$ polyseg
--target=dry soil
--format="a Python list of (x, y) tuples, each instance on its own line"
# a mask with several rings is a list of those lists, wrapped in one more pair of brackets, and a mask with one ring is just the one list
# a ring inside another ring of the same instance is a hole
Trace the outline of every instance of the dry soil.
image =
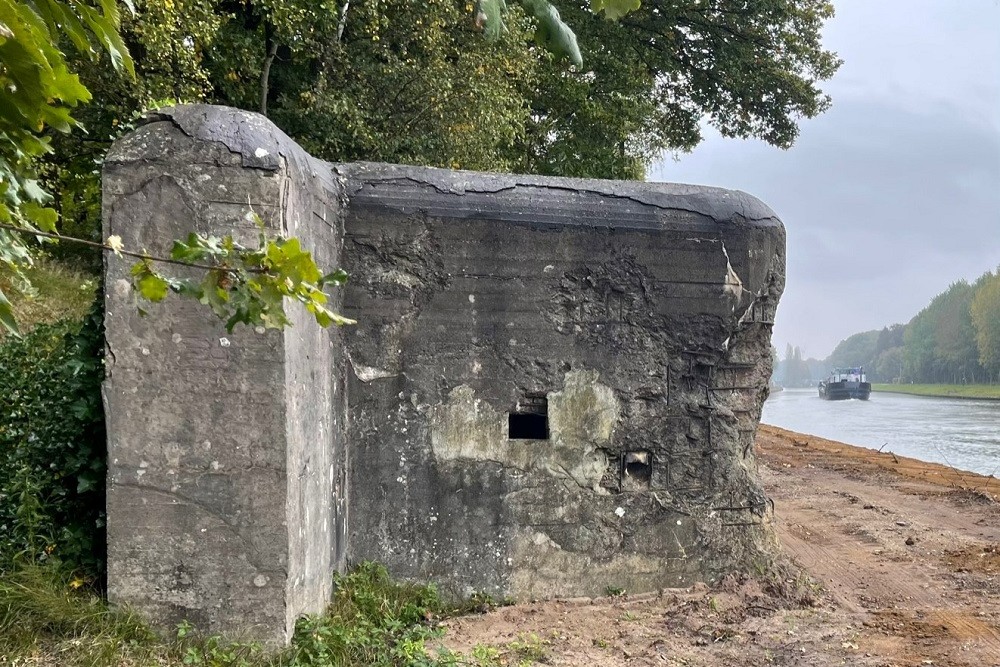
[(775, 502), (774, 522), (781, 544), (793, 567), (761, 577), (728, 579), (715, 586), (665, 591), (654, 595), (547, 601), (498, 608), (487, 613), (447, 621), (446, 647), (467, 652), (491, 645), (506, 664), (743, 666), (750, 665), (999, 667), (1000, 655), (1000, 480), (762, 425), (756, 444), (765, 488)]

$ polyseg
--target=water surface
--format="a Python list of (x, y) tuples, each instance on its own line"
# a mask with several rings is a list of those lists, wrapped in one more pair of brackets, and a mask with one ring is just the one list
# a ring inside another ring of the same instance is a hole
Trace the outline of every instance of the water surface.
[(852, 444), (892, 452), (921, 460), (940, 463), (986, 475), (1000, 474), (1000, 401), (932, 398), (873, 392), (869, 401), (852, 400), (828, 401), (819, 398), (815, 389), (788, 389), (773, 394), (763, 405), (762, 422), (791, 430)]

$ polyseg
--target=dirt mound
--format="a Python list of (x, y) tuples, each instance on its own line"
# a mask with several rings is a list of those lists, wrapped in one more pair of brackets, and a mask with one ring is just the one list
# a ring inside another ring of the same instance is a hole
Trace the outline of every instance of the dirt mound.
[(1000, 574), (1000, 547), (996, 544), (975, 545), (963, 549), (946, 551), (944, 561), (956, 571), (962, 571), (981, 572), (987, 574)]

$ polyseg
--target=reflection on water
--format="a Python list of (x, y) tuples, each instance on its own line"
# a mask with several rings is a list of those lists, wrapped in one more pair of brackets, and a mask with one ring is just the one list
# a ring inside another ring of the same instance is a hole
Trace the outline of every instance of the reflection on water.
[(872, 393), (870, 400), (827, 401), (819, 398), (815, 389), (789, 389), (772, 394), (763, 407), (762, 422), (795, 431), (861, 446), (888, 451), (922, 460), (940, 463), (986, 475), (1000, 473), (1000, 401), (925, 398), (898, 394)]

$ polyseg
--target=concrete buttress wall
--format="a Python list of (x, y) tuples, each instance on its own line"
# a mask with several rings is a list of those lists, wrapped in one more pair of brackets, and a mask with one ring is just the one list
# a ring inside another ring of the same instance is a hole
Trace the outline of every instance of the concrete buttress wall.
[(199, 106), (165, 110), (115, 145), (105, 167), (105, 233), (121, 235), (127, 246), (162, 251), (187, 231), (252, 233), (243, 217), (249, 202), (274, 229), (301, 236), (324, 267), (345, 266), (352, 277), (335, 306), (360, 323), (341, 332), (323, 332), (291, 306), (296, 325), (282, 332), (228, 334), (200, 304), (169, 299), (140, 318), (128, 286), (128, 262), (111, 259), (108, 265), (109, 588), (113, 600), (129, 602), (163, 624), (186, 618), (208, 631), (251, 630), (274, 641), (286, 639), (298, 614), (323, 608), (333, 570), (363, 559), (383, 561), (394, 576), (434, 582), (456, 596), (478, 591), (517, 597), (597, 595), (612, 587), (645, 592), (753, 569), (769, 561), (774, 548), (769, 503), (758, 478), (752, 445), (771, 371), (770, 329), (784, 282), (784, 228), (771, 209), (745, 193), (698, 186), (494, 175), (378, 164), (329, 165), (310, 158), (261, 116), (229, 109)]
[[(204, 631), (247, 632), (272, 642), (286, 642), (300, 614), (321, 611), (329, 600), (333, 571), (344, 563), (345, 498), (344, 387), (330, 371), (342, 358), (339, 332), (320, 329), (302, 309), (288, 309), (295, 325), (281, 332), (256, 333), (243, 327), (230, 334), (204, 306), (181, 298), (143, 306), (150, 314), (141, 317), (128, 280), (129, 261), (109, 258), (106, 279), (107, 375), (104, 390), (109, 439), (108, 506), (108, 582), (111, 601), (128, 603), (166, 628), (185, 618)], [(312, 159), (262, 117), (223, 108), (200, 106), (169, 109), (115, 144), (103, 168), (105, 233), (120, 235), (127, 246), (167, 256), (172, 241), (192, 231), (254, 237), (258, 230), (245, 216), (251, 206), (273, 231), (301, 237), (322, 266), (339, 265), (342, 232), (341, 189), (326, 165)]]

